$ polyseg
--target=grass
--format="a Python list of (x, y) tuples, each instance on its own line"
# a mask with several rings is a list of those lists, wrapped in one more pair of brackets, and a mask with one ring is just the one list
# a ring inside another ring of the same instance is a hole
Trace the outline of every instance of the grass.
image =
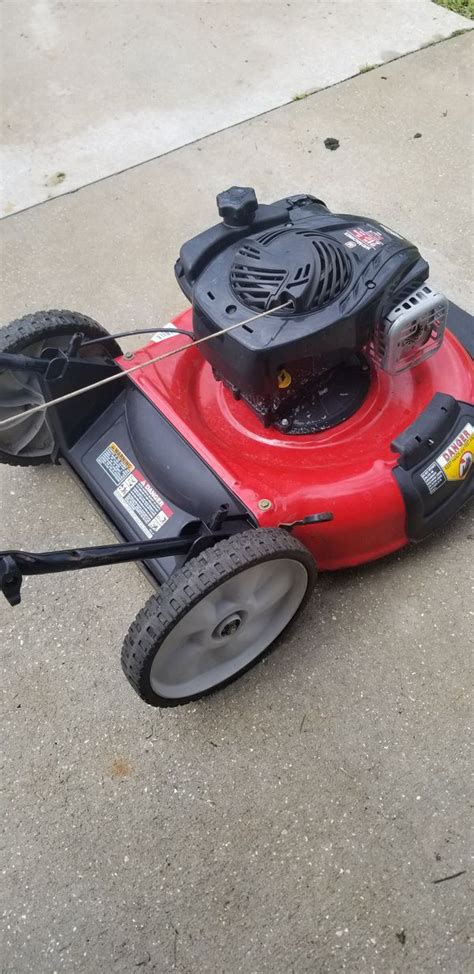
[[(449, 9), (469, 19), (474, 20), (474, 0), (432, 0), (432, 2)], [(297, 102), (306, 98), (310, 95), (317, 93), (320, 89), (316, 88), (305, 92), (295, 94), (290, 101)], [(384, 65), (380, 63), (367, 63), (359, 68), (359, 74), (367, 73)], [(428, 48), (437, 44), (446, 39), (441, 37), (420, 45), (420, 49)], [(465, 33), (469, 28), (461, 28), (452, 32), (449, 36), (454, 37)]]
[(435, 3), (471, 20), (474, 20), (474, 0), (433, 0)]
[(290, 101), (294, 102), (298, 101), (303, 100), (309, 96), (316, 93), (321, 89), (315, 88), (308, 91), (295, 94)]
[(366, 73), (371, 71), (377, 67), (378, 67), (382, 66), (378, 63), (374, 64), (366, 64), (360, 67), (359, 69), (359, 73)]

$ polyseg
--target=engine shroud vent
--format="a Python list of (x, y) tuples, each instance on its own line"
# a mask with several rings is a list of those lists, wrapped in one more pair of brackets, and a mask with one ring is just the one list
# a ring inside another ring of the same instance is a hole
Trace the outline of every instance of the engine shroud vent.
[(285, 308), (279, 312), (283, 315), (305, 313), (322, 309), (342, 294), (350, 282), (352, 271), (350, 255), (338, 242), (311, 231), (280, 228), (243, 241), (236, 251), (230, 272), (230, 283), (236, 297), (250, 309), (257, 312), (266, 311), (284, 304)]

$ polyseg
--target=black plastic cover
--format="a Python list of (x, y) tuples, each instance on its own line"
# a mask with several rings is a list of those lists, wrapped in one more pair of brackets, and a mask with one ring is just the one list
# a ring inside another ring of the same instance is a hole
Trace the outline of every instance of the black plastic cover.
[(447, 323), (448, 329), (453, 333), (474, 360), (474, 320), (473, 316), (452, 302), (450, 302), (449, 307)]
[[(209, 524), (224, 504), (230, 517), (242, 516), (242, 521), (234, 521), (231, 533), (256, 523), (246, 509), (148, 399), (131, 383), (96, 419), (76, 442), (63, 450), (64, 457), (119, 536), (126, 541), (146, 540), (155, 537), (163, 540), (180, 535), (200, 534), (201, 525)], [(145, 563), (149, 573), (161, 583), (184, 562), (185, 555), (151, 559)], [(160, 526), (160, 500), (163, 513)]]
[(474, 405), (458, 401), (446, 394), (437, 393), (415, 422), (398, 436), (392, 443), (392, 449), (400, 454), (400, 459), (393, 472), (404, 499), (407, 511), (407, 535), (411, 541), (420, 541), (442, 526), (467, 502), (474, 497)]
[[(375, 323), (395, 305), (398, 294), (417, 287), (427, 278), (429, 267), (413, 244), (374, 220), (346, 214), (332, 214), (322, 202), (313, 197), (300, 195), (257, 207), (251, 226), (214, 226), (183, 245), (176, 268), (178, 282), (193, 304), (193, 331), (200, 338), (240, 321), (244, 325), (201, 347), (203, 355), (210, 361), (217, 375), (244, 395), (269, 397), (278, 393), (277, 372), (283, 367), (290, 372), (302, 362), (315, 376), (347, 359), (353, 352), (361, 350), (371, 338)], [(268, 313), (262, 319), (249, 321), (262, 312)]]
[[(205, 230), (182, 245), (179, 257), (175, 265), (175, 272), (178, 283), (188, 299), (191, 300), (193, 286), (205, 266), (219, 253), (231, 243), (243, 238), (248, 231), (248, 226), (242, 225), (232, 227), (226, 226), (223, 222)], [(317, 205), (324, 210), (328, 210), (322, 200), (302, 194), (283, 199), (271, 204), (259, 204), (254, 212), (251, 231), (256, 232), (288, 221), (290, 212), (294, 211), (301, 212), (301, 208), (310, 204)]]

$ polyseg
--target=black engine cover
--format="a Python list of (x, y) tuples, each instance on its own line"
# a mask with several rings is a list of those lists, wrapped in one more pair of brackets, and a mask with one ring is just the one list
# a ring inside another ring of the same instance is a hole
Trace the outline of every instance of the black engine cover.
[[(319, 376), (362, 349), (370, 341), (376, 321), (393, 307), (403, 294), (407, 294), (428, 277), (429, 268), (414, 245), (375, 221), (356, 216), (332, 214), (322, 201), (309, 196), (290, 197), (270, 205), (258, 205), (252, 189), (233, 188), (217, 198), (226, 222), (213, 227), (183, 245), (176, 267), (177, 281), (193, 303), (193, 332), (200, 338), (241, 320), (245, 324), (215, 341), (203, 344), (202, 351), (220, 378), (245, 397), (279, 397), (282, 370), (306, 383), (309, 376)], [(247, 319), (273, 308), (274, 312), (252, 322)]]

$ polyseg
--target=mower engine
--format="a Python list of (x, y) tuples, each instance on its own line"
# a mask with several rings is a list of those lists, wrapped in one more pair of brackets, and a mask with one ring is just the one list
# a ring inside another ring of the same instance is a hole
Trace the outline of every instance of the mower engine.
[(294, 196), (270, 205), (259, 205), (253, 188), (234, 187), (216, 197), (223, 223), (200, 234), (182, 246), (176, 269), (178, 282), (193, 304), (193, 331), (197, 337), (209, 336), (235, 321), (244, 321), (242, 327), (224, 334), (217, 341), (203, 343), (201, 351), (212, 365), (215, 378), (224, 382), (236, 399), (243, 398), (263, 422), (287, 433), (306, 434), (333, 427), (351, 416), (359, 408), (371, 385), (368, 360), (392, 375), (414, 367), (434, 353), (442, 342), (449, 302), (425, 283), (430, 269), (415, 246), (376, 221), (331, 213), (322, 201), (307, 195)]

